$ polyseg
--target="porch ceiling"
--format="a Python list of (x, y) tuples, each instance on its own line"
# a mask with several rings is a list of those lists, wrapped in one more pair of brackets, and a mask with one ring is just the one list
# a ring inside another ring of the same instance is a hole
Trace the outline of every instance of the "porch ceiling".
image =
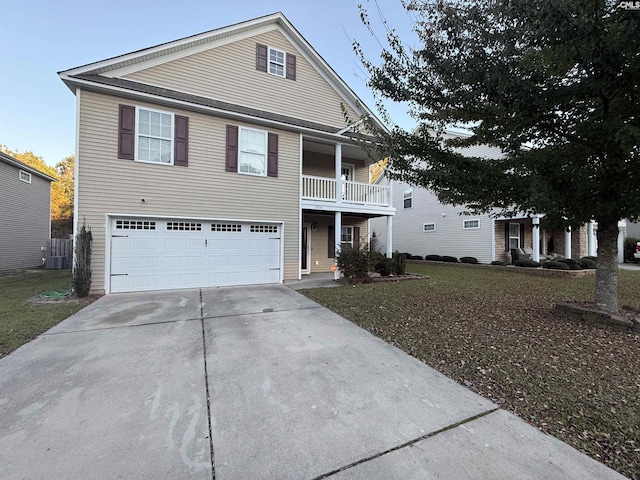
[[(303, 150), (322, 154), (333, 155), (335, 154), (335, 144), (331, 143), (327, 143), (314, 139), (305, 139), (303, 141)], [(374, 163), (368, 156), (366, 152), (357, 146), (349, 144), (342, 144), (342, 157), (345, 158), (345, 157), (355, 159), (362, 160), (366, 163)]]

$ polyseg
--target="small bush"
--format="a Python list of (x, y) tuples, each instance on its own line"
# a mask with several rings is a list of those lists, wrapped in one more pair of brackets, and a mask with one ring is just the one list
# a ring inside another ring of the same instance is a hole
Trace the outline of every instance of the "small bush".
[(513, 264), (516, 266), (520, 267), (533, 268), (537, 268), (541, 266), (541, 264), (532, 260), (526, 259), (520, 259), (522, 260), (518, 260)]
[(584, 256), (586, 257), (582, 257), (581, 260), (588, 259), (588, 260), (592, 260), (594, 262), (598, 261), (596, 256)]
[(376, 262), (374, 266), (374, 271), (378, 273), (384, 277), (388, 276), (392, 273), (392, 269), (393, 263), (391, 258), (383, 257)]
[(596, 267), (596, 263), (595, 261), (585, 257), (580, 259), (580, 265), (585, 269), (595, 269)]
[(574, 259), (568, 258), (570, 259), (563, 259), (558, 261), (565, 264), (569, 267), (570, 270), (581, 270), (582, 268), (580, 261)]
[(430, 261), (442, 261), (442, 257), (439, 255), (426, 255), (424, 258), (425, 260)]
[(451, 263), (458, 263), (458, 259), (456, 257), (448, 256), (442, 256), (441, 259), (441, 261)]
[(404, 253), (395, 252), (392, 257), (392, 271), (395, 275), (400, 276), (405, 274), (406, 258)]
[(92, 234), (90, 229), (88, 229), (84, 223), (76, 237), (75, 252), (76, 256), (75, 268), (73, 270), (72, 278), (73, 288), (77, 296), (82, 298), (88, 295), (90, 290), (92, 273), (91, 268)]
[(491, 262), (491, 265), (498, 266), (506, 266), (507, 264), (506, 262), (497, 260)]
[(548, 269), (565, 270), (569, 270), (569, 267), (567, 263), (557, 261), (547, 261), (541, 266), (544, 268)]
[(462, 257), (458, 260), (462, 263), (473, 264), (477, 264), (480, 262), (474, 257)]
[(410, 255), (406, 258), (408, 259), (415, 260), (424, 260), (424, 257), (423, 257), (419, 255)]
[(339, 251), (336, 257), (336, 263), (346, 279), (354, 279), (359, 281), (366, 282), (370, 280), (368, 273), (371, 261), (371, 254), (369, 245), (364, 242), (358, 248), (348, 245), (344, 245)]

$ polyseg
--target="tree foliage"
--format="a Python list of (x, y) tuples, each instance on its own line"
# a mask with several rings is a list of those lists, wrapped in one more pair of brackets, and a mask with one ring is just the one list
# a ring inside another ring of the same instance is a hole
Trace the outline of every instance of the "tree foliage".
[(47, 164), (42, 157), (37, 155), (31, 151), (10, 150), (6, 145), (0, 145), (0, 150), (8, 154), (29, 166), (47, 175), (57, 179), (57, 182), (52, 182), (51, 191), (51, 219), (62, 219), (73, 217), (74, 193), (74, 156), (72, 153), (59, 162), (53, 167)]
[[(595, 301), (604, 309), (617, 310), (615, 256), (618, 219), (640, 217), (640, 56), (636, 39), (640, 38), (640, 14), (620, 9), (618, 1), (574, 0), (532, 0), (520, 3), (505, 0), (453, 1), (408, 0), (403, 4), (415, 17), (413, 28), (422, 44), (417, 48), (408, 48), (392, 29), (387, 29), (387, 46), (382, 52), (379, 66), (367, 59), (358, 45), (354, 45), (369, 73), (369, 85), (380, 98), (406, 102), (419, 126), (410, 132), (396, 126), (390, 133), (377, 131), (382, 141), (377, 157), (389, 156), (389, 176), (433, 190), (442, 202), (466, 206), (473, 213), (490, 212), (511, 217), (517, 213), (544, 214), (547, 223), (556, 226), (578, 226), (595, 219), (598, 223), (599, 260)], [(502, 148), (504, 158), (474, 158), (458, 154), (454, 148), (487, 145)], [(461, 126), (473, 133), (466, 138), (446, 138), (442, 132), (453, 126)], [(360, 10), (363, 22), (372, 28), (366, 11)]]

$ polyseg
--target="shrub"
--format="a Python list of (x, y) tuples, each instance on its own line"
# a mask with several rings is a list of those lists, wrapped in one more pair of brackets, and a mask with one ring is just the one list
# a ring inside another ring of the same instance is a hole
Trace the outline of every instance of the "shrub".
[(405, 274), (406, 258), (405, 253), (400, 253), (396, 251), (392, 257), (392, 270), (394, 274), (399, 276)]
[(385, 257), (383, 257), (376, 262), (374, 266), (374, 271), (378, 273), (384, 277), (388, 276), (392, 273), (392, 269), (393, 265), (392, 259)]
[(570, 259), (563, 259), (558, 261), (567, 265), (569, 265), (568, 266), (570, 270), (579, 270), (583, 269), (581, 263), (577, 260), (569, 258)]
[(419, 255), (410, 255), (406, 258), (408, 259), (415, 260), (424, 260), (424, 257), (423, 257)]
[(588, 260), (592, 260), (594, 262), (598, 261), (596, 256), (584, 256), (586, 257), (582, 257), (581, 260), (588, 259)]
[(569, 270), (569, 267), (567, 263), (556, 261), (547, 261), (541, 266), (544, 268), (550, 269), (565, 270)]
[(473, 264), (477, 264), (480, 262), (474, 257), (461, 257), (460, 260), (461, 263)]
[(75, 255), (76, 255), (72, 278), (73, 288), (78, 297), (85, 297), (89, 294), (91, 283), (91, 261), (92, 235), (91, 231), (84, 224), (76, 236)]
[(537, 268), (541, 266), (540, 263), (527, 259), (520, 259), (522, 260), (518, 260), (513, 264), (516, 266), (520, 267), (533, 268)]
[(449, 256), (442, 256), (440, 261), (452, 263), (457, 263), (458, 261), (459, 260), (455, 257)]
[(580, 263), (583, 269), (595, 269), (596, 267), (596, 263), (595, 261), (585, 257), (580, 259)]
[(498, 266), (505, 266), (507, 265), (506, 262), (501, 261), (497, 260), (491, 262), (491, 265)]
[(369, 246), (366, 242), (362, 242), (358, 248), (348, 245), (344, 245), (339, 251), (336, 256), (336, 263), (346, 279), (354, 279), (359, 281), (366, 282), (370, 280), (368, 273), (370, 269), (371, 259), (371, 252)]
[(640, 239), (632, 237), (627, 237), (624, 242), (624, 248), (623, 246), (624, 256), (624, 262), (634, 262), (634, 254), (636, 250), (636, 244)]
[(442, 261), (442, 257), (439, 255), (427, 255), (423, 258), (426, 260), (431, 261)]

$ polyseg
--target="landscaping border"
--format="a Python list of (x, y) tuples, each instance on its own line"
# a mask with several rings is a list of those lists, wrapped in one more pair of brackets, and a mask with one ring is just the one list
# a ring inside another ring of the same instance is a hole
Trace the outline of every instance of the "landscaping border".
[(579, 270), (557, 270), (542, 268), (519, 267), (511, 265), (503, 266), (498, 265), (478, 264), (460, 263), (419, 260), (411, 260), (407, 259), (407, 263), (442, 265), (475, 268), (497, 269), (514, 271), (536, 276), (546, 276), (564, 278), (580, 278), (593, 275), (595, 274), (595, 269)]

